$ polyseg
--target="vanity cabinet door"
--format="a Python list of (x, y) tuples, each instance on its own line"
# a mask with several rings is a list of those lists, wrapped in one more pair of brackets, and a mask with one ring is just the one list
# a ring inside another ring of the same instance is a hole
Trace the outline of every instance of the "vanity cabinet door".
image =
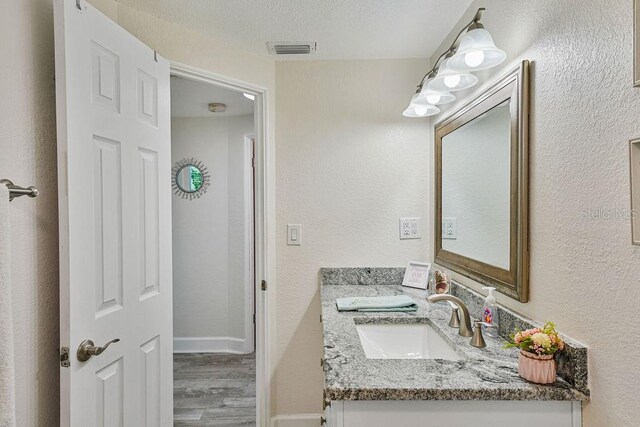
[(334, 427), (334, 424), (332, 418), (332, 410), (331, 406), (329, 406), (324, 409), (322, 417), (323, 417), (325, 427)]
[(345, 403), (341, 401), (331, 401), (329, 406), (324, 409), (323, 416), (325, 420), (324, 427), (344, 427), (344, 420), (343, 422), (344, 414), (343, 408)]
[(340, 426), (357, 427), (379, 427), (402, 426), (430, 427), (443, 426), (464, 426), (485, 427), (506, 426), (531, 427), (575, 427), (581, 425), (581, 402), (559, 401), (397, 401), (350, 401), (340, 402), (340, 409), (332, 404), (332, 411), (340, 411)]

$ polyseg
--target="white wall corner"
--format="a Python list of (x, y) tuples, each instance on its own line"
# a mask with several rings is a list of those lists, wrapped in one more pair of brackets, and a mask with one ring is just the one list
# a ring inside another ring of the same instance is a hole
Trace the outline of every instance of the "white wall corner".
[(217, 353), (246, 354), (250, 353), (253, 351), (248, 340), (231, 337), (174, 337), (173, 341), (174, 345), (174, 353)]

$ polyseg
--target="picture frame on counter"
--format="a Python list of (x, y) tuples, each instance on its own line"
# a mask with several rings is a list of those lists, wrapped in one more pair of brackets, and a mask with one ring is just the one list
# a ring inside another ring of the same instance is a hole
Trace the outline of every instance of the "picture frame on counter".
[(426, 290), (428, 285), (429, 278), (431, 267), (431, 263), (414, 261), (409, 261), (406, 268), (402, 284), (402, 286), (419, 289)]

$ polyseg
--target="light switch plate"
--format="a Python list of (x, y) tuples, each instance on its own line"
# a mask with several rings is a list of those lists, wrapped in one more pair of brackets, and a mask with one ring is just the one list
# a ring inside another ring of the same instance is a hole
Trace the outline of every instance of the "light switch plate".
[(291, 246), (297, 246), (301, 245), (301, 224), (287, 224), (287, 244)]
[(442, 218), (442, 239), (450, 239), (452, 240), (457, 239), (457, 222), (456, 218)]
[(400, 218), (399, 224), (400, 240), (409, 239), (421, 239), (421, 236), (419, 223), (421, 218), (417, 217), (410, 218)]

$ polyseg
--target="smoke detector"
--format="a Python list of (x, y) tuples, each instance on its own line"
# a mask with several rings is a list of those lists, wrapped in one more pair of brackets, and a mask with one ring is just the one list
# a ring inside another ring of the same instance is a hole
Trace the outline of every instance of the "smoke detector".
[(208, 110), (213, 113), (221, 113), (226, 111), (226, 104), (222, 103), (212, 103), (208, 104)]
[(270, 54), (277, 55), (298, 55), (313, 54), (316, 52), (317, 42), (313, 41), (282, 41), (278, 42), (268, 42), (267, 45)]

